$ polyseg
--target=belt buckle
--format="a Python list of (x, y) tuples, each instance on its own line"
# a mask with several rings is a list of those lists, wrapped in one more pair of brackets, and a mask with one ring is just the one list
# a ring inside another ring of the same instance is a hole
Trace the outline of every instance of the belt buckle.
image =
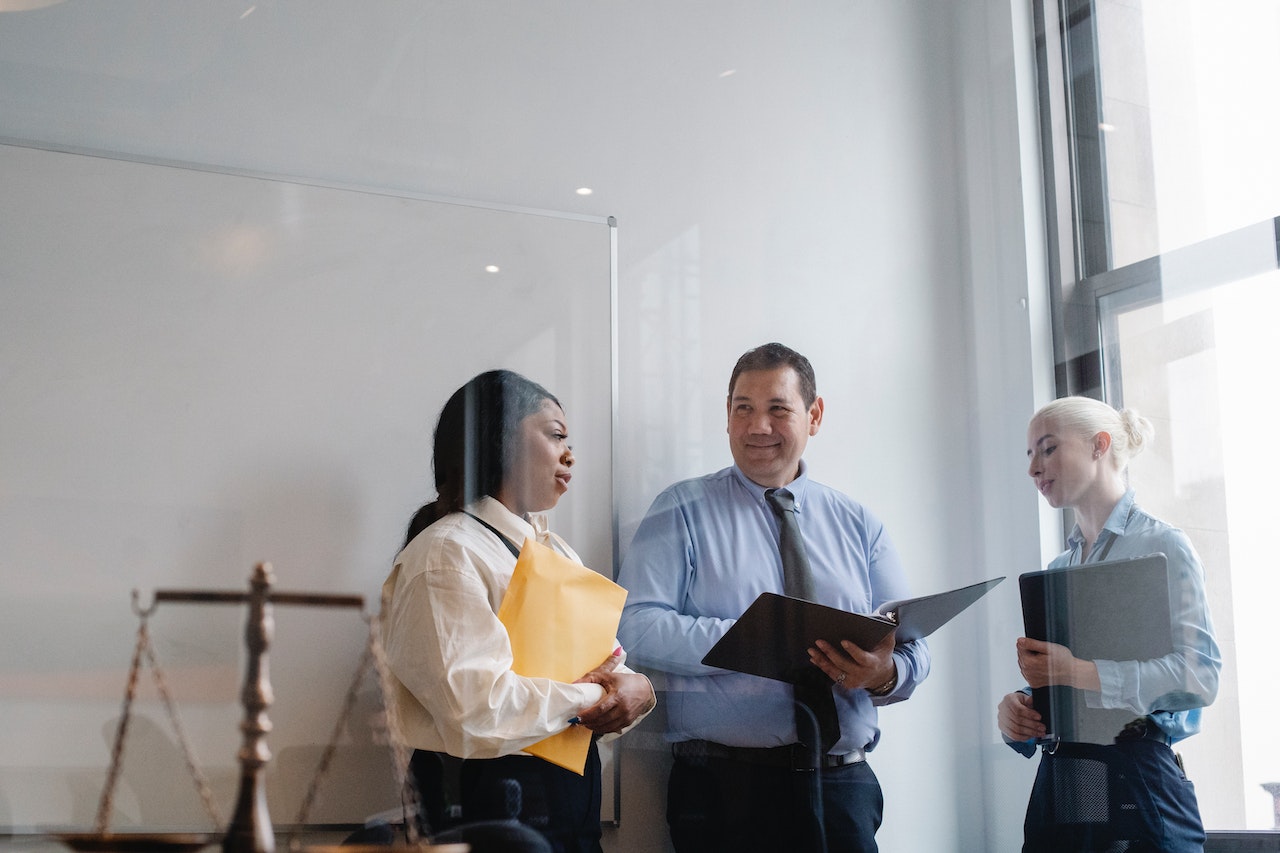
[(1142, 740), (1148, 740), (1160, 743), (1167, 746), (1171, 746), (1171, 740), (1166, 732), (1162, 729), (1149, 717), (1139, 717), (1124, 726), (1114, 739), (1114, 743), (1121, 743)]
[(1113, 742), (1118, 743), (1135, 741), (1147, 739), (1151, 732), (1148, 718), (1144, 716), (1136, 718), (1129, 722), (1115, 735)]
[(812, 771), (844, 767), (865, 760), (865, 753), (855, 749), (847, 753), (837, 755), (825, 754), (819, 756), (815, 767), (807, 751), (803, 754), (804, 762), (793, 761), (794, 769), (798, 771)]

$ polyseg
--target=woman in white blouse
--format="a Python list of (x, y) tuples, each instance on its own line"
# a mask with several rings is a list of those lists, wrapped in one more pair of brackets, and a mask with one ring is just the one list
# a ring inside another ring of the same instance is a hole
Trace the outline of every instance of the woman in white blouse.
[[(433, 464), (438, 498), (418, 511), (384, 587), (384, 641), (396, 691), (394, 699), (403, 736), (414, 749), (414, 772), (431, 829), (442, 828), (447, 800), (461, 805), (463, 821), (494, 817), (484, 809), (505, 779), (515, 779), (522, 787), (521, 820), (542, 832), (556, 851), (600, 851), (600, 767), (594, 741), (582, 776), (521, 752), (525, 748), (572, 725), (582, 725), (598, 735), (619, 732), (637, 722), (657, 702), (648, 679), (627, 669), (620, 647), (598, 668), (571, 683), (521, 676), (511, 670), (512, 654), (507, 632), (496, 616), (524, 539), (532, 538), (581, 563), (565, 541), (547, 530), (545, 515), (568, 489), (574, 461), (564, 409), (552, 394), (521, 375), (506, 370), (480, 373), (452, 395), (442, 410), (434, 437)], [(459, 772), (455, 780), (442, 767)]]

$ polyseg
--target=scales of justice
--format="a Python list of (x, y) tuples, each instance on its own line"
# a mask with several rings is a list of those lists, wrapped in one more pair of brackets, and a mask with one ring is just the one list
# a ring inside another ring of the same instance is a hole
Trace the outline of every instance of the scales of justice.
[[(248, 591), (188, 590), (156, 590), (150, 608), (139, 608), (134, 590), (134, 609), (140, 618), (138, 638), (129, 673), (125, 699), (93, 832), (58, 832), (52, 836), (74, 850), (98, 853), (187, 853), (221, 842), (223, 853), (275, 853), (276, 841), (269, 813), (265, 785), (265, 769), (271, 757), (265, 738), (271, 727), (267, 712), (273, 697), (268, 674), (267, 651), (274, 634), (273, 605), (364, 609), (364, 597), (356, 595), (274, 591), (270, 563), (259, 563), (250, 578)], [(240, 780), (233, 815), (224, 834), (110, 832), (109, 822), (140, 670), (145, 657), (207, 812), (217, 827), (223, 825), (209, 787), (197, 764), (150, 643), (146, 620), (161, 602), (249, 605), (245, 629), (247, 660), (241, 696), (244, 714), (240, 727), (244, 739), (238, 753)], [(302, 825), (327, 770), (341, 732), (354, 706), (358, 687), (371, 666), (375, 670), (383, 699), (393, 772), (402, 795), (405, 841), (394, 846), (376, 845), (312, 846), (306, 850), (329, 853), (399, 853), (467, 853), (471, 846), (464, 843), (432, 844), (419, 835), (416, 818), (417, 798), (413, 785), (406, 780), (409, 751), (399, 736), (392, 703), (387, 701), (390, 684), (376, 616), (368, 616), (369, 640), (336, 725), (306, 795), (296, 823)]]

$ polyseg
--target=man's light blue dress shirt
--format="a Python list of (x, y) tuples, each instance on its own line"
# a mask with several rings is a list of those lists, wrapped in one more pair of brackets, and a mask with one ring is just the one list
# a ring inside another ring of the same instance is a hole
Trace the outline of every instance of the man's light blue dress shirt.
[[(762, 592), (783, 592), (783, 573), (778, 546), (778, 521), (764, 499), (764, 490), (734, 466), (709, 475), (677, 483), (658, 496), (638, 529), (623, 563), (618, 582), (629, 591), (618, 634), (633, 663), (667, 672), (668, 740), (703, 739), (732, 746), (767, 747), (796, 743), (791, 686), (779, 682), (705, 666), (702, 657)], [(809, 479), (802, 460), (799, 477), (785, 488), (795, 499), (797, 519), (804, 541), (820, 603), (854, 612), (871, 613), (885, 602), (910, 596), (897, 553), (879, 520), (849, 497)], [(875, 746), (879, 738), (876, 706), (906, 699), (929, 672), (930, 659), (926, 642), (918, 641), (895, 648), (898, 684), (887, 697), (873, 698), (864, 690), (833, 690), (841, 724), (841, 738), (830, 752), (838, 754)]]

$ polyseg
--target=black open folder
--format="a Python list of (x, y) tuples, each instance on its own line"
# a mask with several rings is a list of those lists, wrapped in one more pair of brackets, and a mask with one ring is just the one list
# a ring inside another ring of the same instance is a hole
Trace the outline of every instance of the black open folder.
[[(1117, 560), (1025, 573), (1019, 577), (1025, 636), (1066, 646), (1075, 657), (1086, 660), (1138, 661), (1161, 658), (1173, 651), (1167, 561), (1164, 554)], [(1133, 711), (1088, 708), (1084, 692), (1066, 686), (1048, 686), (1032, 690), (1033, 703), (1049, 731), (1048, 740), (1111, 744), (1124, 725), (1138, 716)]]
[(701, 660), (704, 664), (767, 678), (794, 683), (801, 673), (812, 668), (807, 651), (820, 638), (838, 647), (841, 640), (851, 640), (867, 650), (873, 648), (891, 631), (897, 629), (896, 642), (907, 642), (927, 636), (979, 599), (1004, 578), (1000, 577), (947, 592), (886, 603), (876, 614), (860, 614), (773, 593), (762, 593)]

